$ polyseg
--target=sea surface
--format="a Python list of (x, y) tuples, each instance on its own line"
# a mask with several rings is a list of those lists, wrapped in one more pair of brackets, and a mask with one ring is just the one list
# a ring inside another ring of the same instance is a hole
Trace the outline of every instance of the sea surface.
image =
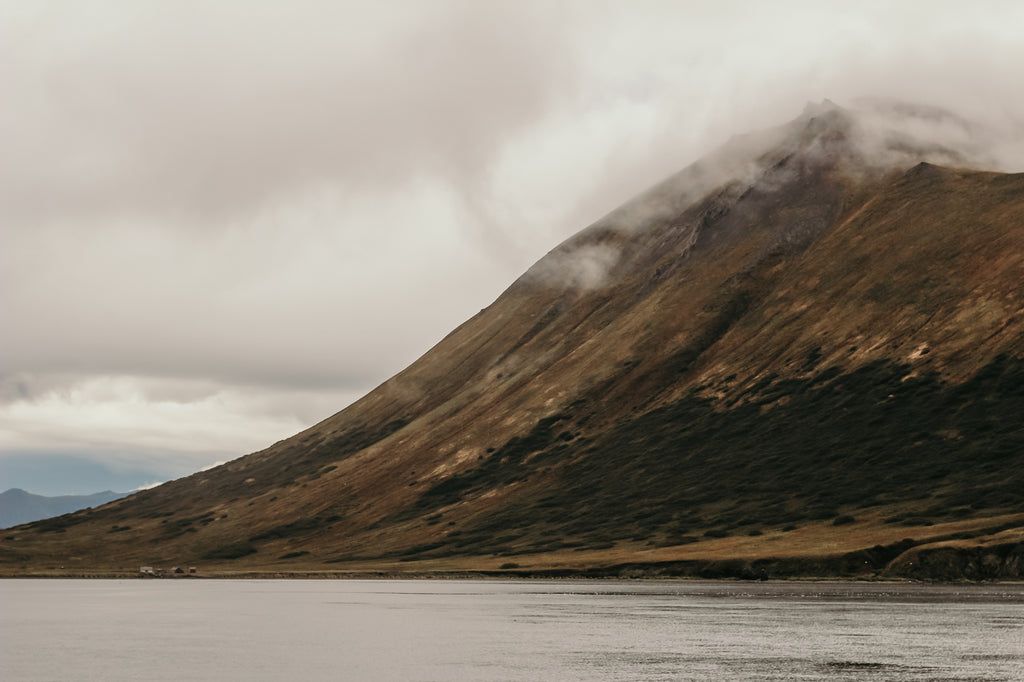
[(858, 583), (752, 583), (676, 581), (234, 580), (0, 580), (0, 679), (7, 681), (91, 681), (472, 680), (1024, 680), (1024, 585), (937, 585)]

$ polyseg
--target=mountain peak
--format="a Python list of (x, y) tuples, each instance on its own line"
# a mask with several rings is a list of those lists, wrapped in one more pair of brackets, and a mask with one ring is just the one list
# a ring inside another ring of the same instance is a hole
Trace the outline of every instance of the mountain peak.
[(830, 99), (826, 98), (819, 102), (809, 101), (806, 103), (801, 116), (805, 117), (816, 116), (826, 112), (841, 108), (837, 104)]
[[(802, 218), (781, 226), (775, 242), (804, 242), (827, 225), (842, 196), (923, 162), (935, 165), (987, 169), (995, 165), (979, 141), (983, 128), (943, 109), (889, 100), (861, 100), (848, 108), (827, 99), (807, 103), (801, 115), (784, 125), (735, 136), (716, 150), (629, 201), (556, 247), (524, 274), (517, 284), (584, 290), (604, 287), (615, 281), (614, 270), (623, 268), (621, 245), (636, 235), (653, 230), (650, 248), (676, 249), (679, 257), (688, 254), (708, 232), (712, 214), (770, 212), (770, 206), (795, 201), (803, 205)], [(665, 224), (672, 224), (675, 238), (665, 237)], [(696, 219), (702, 224), (685, 227)]]
[(948, 166), (991, 169), (997, 164), (985, 151), (986, 128), (938, 107), (881, 99), (862, 99), (847, 108), (827, 99), (819, 103), (808, 103), (798, 118), (779, 128), (773, 147), (765, 152), (765, 159), (770, 160), (786, 154), (799, 153), (854, 176), (875, 176), (904, 171), (920, 162)]

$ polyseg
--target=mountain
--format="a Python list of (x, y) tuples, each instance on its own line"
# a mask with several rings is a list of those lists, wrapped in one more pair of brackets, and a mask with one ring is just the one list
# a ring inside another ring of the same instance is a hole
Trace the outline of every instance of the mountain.
[(560, 244), (511, 285), (494, 303), (460, 326), (417, 361), (345, 410), (267, 449), (92, 510), (21, 526), (0, 541), (0, 570), (25, 573), (65, 564), (83, 570), (128, 570), (141, 564), (190, 563), (218, 573), (495, 571), (516, 574), (764, 576), (813, 575), (1000, 578), (1024, 576), (1024, 174), (971, 170), (987, 163), (973, 125), (937, 110), (899, 105), (850, 110), (824, 101), (782, 127), (739, 137)]
[(0, 528), (6, 528), (38, 520), (70, 513), (89, 507), (98, 506), (125, 496), (127, 494), (108, 491), (86, 495), (74, 495), (49, 497), (32, 494), (18, 488), (12, 488), (0, 493)]

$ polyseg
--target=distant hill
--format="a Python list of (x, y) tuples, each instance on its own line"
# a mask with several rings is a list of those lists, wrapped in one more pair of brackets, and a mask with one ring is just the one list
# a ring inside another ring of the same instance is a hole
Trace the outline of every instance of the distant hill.
[(30, 493), (18, 488), (12, 488), (0, 493), (0, 528), (7, 528), (76, 511), (90, 507), (98, 506), (123, 497), (128, 494), (109, 491), (105, 491), (88, 495), (75, 495), (47, 497)]
[(490, 304), (403, 371), (334, 416), (261, 451), (92, 510), (17, 527), (0, 536), (0, 572), (134, 570), (141, 565), (201, 564), (204, 571), (230, 573), (517, 571), (521, 574), (898, 577), (953, 579), (1024, 578), (1024, 175), (993, 172), (937, 133), (972, 129), (939, 111), (895, 109), (898, 126), (826, 102), (780, 128), (740, 137), (613, 212), (552, 250)]

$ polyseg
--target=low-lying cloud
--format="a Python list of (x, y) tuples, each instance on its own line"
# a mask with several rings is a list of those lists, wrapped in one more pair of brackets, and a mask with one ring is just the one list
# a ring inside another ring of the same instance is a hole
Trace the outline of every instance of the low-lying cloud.
[(585, 291), (597, 289), (603, 286), (606, 282), (611, 270), (618, 261), (620, 254), (619, 249), (610, 244), (584, 244), (576, 248), (567, 248), (555, 250), (537, 263), (526, 273), (525, 278), (532, 283), (554, 288), (561, 288)]

